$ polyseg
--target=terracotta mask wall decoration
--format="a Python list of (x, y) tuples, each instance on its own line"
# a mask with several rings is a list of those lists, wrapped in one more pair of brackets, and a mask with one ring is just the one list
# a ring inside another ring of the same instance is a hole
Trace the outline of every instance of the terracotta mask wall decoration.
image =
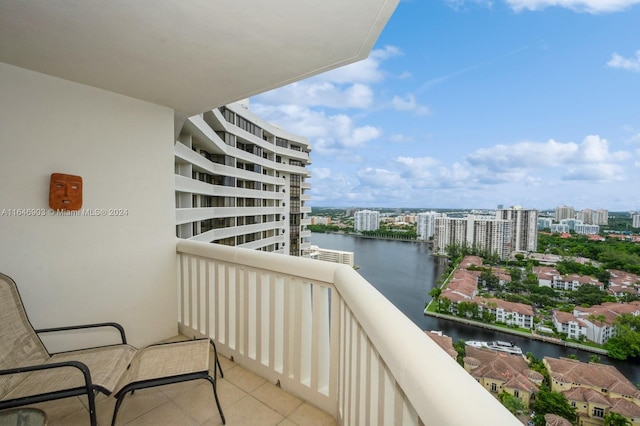
[(57, 211), (62, 210), (79, 210), (82, 205), (82, 179), (80, 176), (70, 175), (59, 173), (51, 173), (50, 185), (49, 206), (52, 209)]

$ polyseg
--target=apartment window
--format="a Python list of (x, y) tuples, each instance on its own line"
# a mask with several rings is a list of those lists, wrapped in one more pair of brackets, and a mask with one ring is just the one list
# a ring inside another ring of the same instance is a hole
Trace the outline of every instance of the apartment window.
[(602, 418), (604, 417), (604, 409), (598, 407), (594, 407), (593, 412), (593, 417)]
[(491, 392), (497, 392), (497, 384), (495, 383), (491, 383), (491, 387), (490, 388)]
[(225, 107), (222, 107), (219, 109), (225, 120), (232, 124), (235, 124), (235, 113), (234, 113)]
[(235, 147), (235, 144), (236, 140), (235, 135), (222, 131), (216, 131), (216, 133), (222, 140), (225, 144), (230, 146)]
[(519, 390), (514, 390), (514, 397), (518, 398), (520, 396), (519, 394)]
[(280, 138), (276, 138), (276, 146), (287, 148), (288, 146), (288, 142), (286, 139)]
[(237, 116), (237, 121), (236, 125), (241, 128), (261, 138), (262, 138), (263, 133), (263, 129), (250, 122), (244, 118), (240, 116)]

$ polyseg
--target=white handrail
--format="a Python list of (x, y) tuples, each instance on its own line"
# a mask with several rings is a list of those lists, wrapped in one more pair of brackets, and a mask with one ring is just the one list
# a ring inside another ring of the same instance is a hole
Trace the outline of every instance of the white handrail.
[(408, 424), (463, 425), (471, 424), (520, 425), (519, 421), (447, 354), (357, 272), (345, 265), (186, 240), (179, 240), (177, 246), (180, 275), (178, 279), (180, 299), (179, 322), (182, 332), (206, 335), (216, 340), (220, 352), (271, 381), (280, 381), (282, 387), (335, 416), (341, 424)]

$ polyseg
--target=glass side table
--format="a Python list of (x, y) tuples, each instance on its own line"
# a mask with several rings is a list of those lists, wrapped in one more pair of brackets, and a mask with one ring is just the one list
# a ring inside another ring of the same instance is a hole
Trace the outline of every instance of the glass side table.
[(46, 413), (39, 409), (27, 407), (25, 408), (18, 408), (0, 411), (0, 426), (45, 426), (47, 423)]

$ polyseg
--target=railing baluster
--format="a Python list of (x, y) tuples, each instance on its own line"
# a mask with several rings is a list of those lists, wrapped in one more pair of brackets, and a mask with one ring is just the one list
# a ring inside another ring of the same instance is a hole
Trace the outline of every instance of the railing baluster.
[[(356, 272), (341, 265), (189, 241), (179, 241), (178, 245), (177, 272), (178, 318), (181, 332), (187, 335), (203, 334), (215, 339), (220, 355), (231, 356), (239, 363), (273, 382), (279, 381), (284, 389), (332, 414), (343, 425), (381, 425), (469, 424), (481, 419), (487, 423), (504, 425), (519, 424), (500, 404), (418, 330)], [(457, 410), (455, 405), (462, 397), (469, 410)], [(414, 356), (416, 347), (425, 352), (419, 360)], [(429, 360), (430, 369), (422, 359)], [(443, 394), (443, 383), (448, 393)]]

